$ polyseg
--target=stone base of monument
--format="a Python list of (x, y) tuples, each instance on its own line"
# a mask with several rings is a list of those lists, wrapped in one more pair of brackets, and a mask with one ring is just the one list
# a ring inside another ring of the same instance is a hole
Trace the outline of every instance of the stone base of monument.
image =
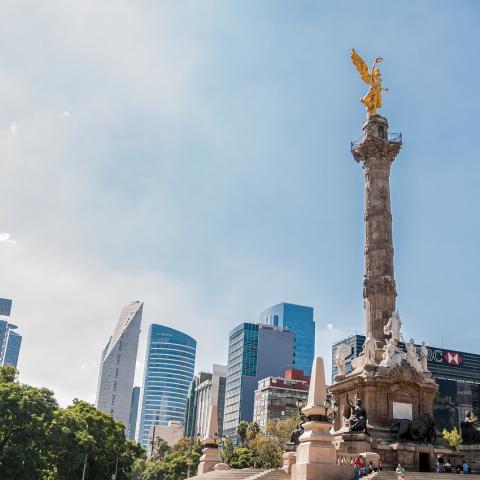
[(218, 463), (214, 465), (214, 471), (222, 471), (229, 470), (230, 468), (228, 464), (224, 463)]
[(343, 466), (337, 465), (337, 455), (332, 436), (329, 432), (331, 424), (320, 421), (310, 421), (304, 424), (305, 431), (300, 438), (300, 445), (298, 445), (296, 455), (296, 462), (291, 469), (291, 480), (316, 480), (320, 478), (326, 478), (329, 480), (350, 480), (355, 475), (352, 466)]
[(360, 432), (356, 433), (352, 432), (347, 432), (340, 435), (335, 435), (334, 445), (337, 451), (342, 454), (359, 454), (365, 452), (371, 451), (371, 437), (364, 433)]
[(286, 473), (290, 475), (292, 470), (293, 465), (296, 463), (296, 452), (292, 451), (285, 451), (282, 457), (282, 468)]
[(220, 457), (218, 448), (207, 446), (202, 450), (203, 454), (200, 459), (200, 463), (198, 469), (197, 475), (201, 475), (214, 470), (215, 466), (222, 463), (222, 461)]
[[(329, 387), (339, 408), (339, 413), (336, 417), (334, 427), (337, 446), (345, 453), (359, 453), (367, 451), (380, 453), (382, 464), (392, 466), (398, 463), (406, 464), (417, 471), (423, 462), (427, 462), (425, 455), (420, 458), (419, 453), (413, 454), (410, 445), (399, 440), (403, 436), (409, 434), (409, 426), (402, 420), (407, 418), (416, 419), (422, 414), (433, 415), (433, 399), (438, 388), (430, 373), (418, 371), (403, 360), (400, 365), (392, 368), (370, 365), (356, 366), (359, 367)], [(353, 402), (357, 396), (362, 400), (362, 406), (367, 411), (367, 416), (369, 438), (354, 434), (350, 437), (344, 433), (348, 428), (349, 403)]]
[(473, 473), (480, 473), (480, 444), (473, 445), (460, 445), (460, 449), (459, 453), (459, 457), (462, 457), (462, 459), (466, 459), (471, 467)]

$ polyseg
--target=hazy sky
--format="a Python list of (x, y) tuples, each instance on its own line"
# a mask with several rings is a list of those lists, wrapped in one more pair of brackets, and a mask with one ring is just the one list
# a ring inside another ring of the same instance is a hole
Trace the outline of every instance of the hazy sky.
[(479, 153), (480, 70), (478, 65), (480, 5), (473, 1), (301, 1), (195, 0), (191, 1), (61, 0), (3, 0), (0, 15), (0, 151), (1, 173), (0, 233), (0, 296), (14, 299), (12, 320), (24, 337), (19, 365), (22, 381), (52, 388), (63, 405), (78, 397), (94, 401), (101, 351), (112, 332), (122, 306), (137, 298), (145, 302), (138, 374), (142, 372), (145, 335), (152, 321), (183, 330), (198, 340), (197, 370), (226, 361), (228, 331), (240, 322), (257, 320), (259, 312), (280, 300), (315, 306), (317, 353), (329, 360), (331, 343), (363, 328), (363, 171), (350, 155), (350, 141), (360, 136), (365, 114), (359, 99), (367, 90), (348, 59), (352, 46), (371, 64), (376, 55), (383, 55), (382, 76), (387, 88), (381, 113), (388, 117), (391, 132), (403, 131), (404, 146), (393, 166), (391, 180), (398, 303), (407, 338), (461, 350), (479, 352)]

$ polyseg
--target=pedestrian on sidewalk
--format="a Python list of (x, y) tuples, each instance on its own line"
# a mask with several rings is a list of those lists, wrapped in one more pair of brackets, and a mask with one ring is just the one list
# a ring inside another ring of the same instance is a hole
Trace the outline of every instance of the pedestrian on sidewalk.
[(404, 480), (405, 478), (405, 469), (400, 465), (402, 464), (398, 464), (397, 469), (396, 467), (396, 472), (398, 479), (399, 480)]

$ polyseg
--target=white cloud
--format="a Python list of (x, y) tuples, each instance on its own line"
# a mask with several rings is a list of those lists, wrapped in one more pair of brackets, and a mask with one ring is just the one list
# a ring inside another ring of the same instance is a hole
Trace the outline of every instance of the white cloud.
[(12, 133), (16, 133), (18, 126), (16, 122), (11, 122), (10, 125), (10, 130)]
[(5, 233), (0, 233), (0, 242), (2, 243), (13, 244), (11, 245), (17, 244), (17, 241), (11, 238), (11, 234), (9, 233), (7, 233), (3, 232)]

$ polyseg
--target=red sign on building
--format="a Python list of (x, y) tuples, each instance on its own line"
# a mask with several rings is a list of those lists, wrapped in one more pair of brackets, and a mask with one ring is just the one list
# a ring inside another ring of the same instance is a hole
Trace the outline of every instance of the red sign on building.
[(462, 358), (459, 353), (447, 351), (444, 355), (444, 358), (449, 365), (459, 366), (462, 362)]

